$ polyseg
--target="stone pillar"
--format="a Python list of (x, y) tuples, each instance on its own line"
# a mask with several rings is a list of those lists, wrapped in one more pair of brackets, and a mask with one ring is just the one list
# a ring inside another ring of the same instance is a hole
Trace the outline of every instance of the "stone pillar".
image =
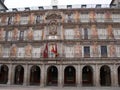
[(112, 86), (116, 85), (114, 83), (114, 66), (110, 66), (111, 72), (110, 71), (111, 77), (111, 86)]
[(63, 70), (62, 65), (59, 66), (58, 75), (58, 85), (59, 87), (63, 87), (63, 72), (62, 68)]
[[(118, 86), (118, 73), (116, 65), (114, 64), (112, 71), (111, 75), (112, 73), (112, 76), (110, 77), (113, 79), (112, 84), (112, 86)], [(113, 77), (114, 78), (112, 78), (112, 77)]]
[(9, 65), (8, 78), (8, 83), (6, 84), (10, 85), (11, 84), (12, 76), (12, 64)]
[(100, 70), (97, 64), (95, 67), (95, 77), (94, 75), (95, 79), (94, 77), (95, 81), (95, 85), (96, 87), (100, 86)]
[(43, 87), (45, 86), (45, 73), (47, 73), (45, 70), (45, 65), (43, 64), (41, 68), (41, 75), (40, 79), (41, 83), (40, 81), (40, 86)]
[(79, 88), (82, 84), (81, 79), (82, 79), (81, 75), (82, 77), (82, 73), (80, 65), (78, 65), (76, 72), (77, 77), (76, 80), (77, 85)]
[(11, 84), (14, 84), (15, 72), (15, 65), (12, 65), (11, 76)]
[(27, 80), (26, 78), (27, 82), (26, 80), (28, 86), (29, 84), (30, 86), (30, 75), (31, 69), (30, 71), (31, 68), (28, 64), (27, 67)]
[(28, 71), (29, 73), (28, 69), (28, 65), (25, 65), (24, 68), (24, 80), (23, 84), (24, 86), (28, 85), (28, 81), (27, 83), (28, 79)]

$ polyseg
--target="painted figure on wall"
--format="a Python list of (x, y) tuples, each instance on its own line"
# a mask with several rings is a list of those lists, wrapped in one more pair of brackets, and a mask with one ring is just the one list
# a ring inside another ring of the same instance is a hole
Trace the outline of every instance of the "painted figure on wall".
[(57, 25), (55, 20), (51, 21), (50, 20), (49, 30), (49, 34), (53, 35), (57, 34)]
[(28, 56), (32, 56), (32, 47), (29, 43), (25, 48), (25, 55)]
[(80, 37), (80, 33), (78, 25), (75, 29), (75, 38), (79, 39)]
[(19, 24), (20, 22), (20, 15), (18, 14), (17, 13), (14, 19), (14, 24)]
[(93, 39), (97, 39), (98, 38), (98, 34), (97, 30), (96, 25), (93, 25), (91, 26), (92, 34)]
[(111, 25), (108, 25), (107, 31), (108, 33), (108, 39), (110, 39), (114, 38), (112, 27)]
[(33, 31), (31, 26), (27, 32), (27, 39), (29, 40), (33, 40)]
[(2, 41), (4, 37), (4, 28), (1, 28), (0, 31), (0, 41)]
[(13, 44), (10, 50), (10, 56), (13, 56), (11, 57), (16, 56), (17, 52), (17, 46), (14, 44)]
[(97, 42), (94, 42), (93, 46), (92, 47), (93, 57), (98, 57), (99, 53), (98, 54), (98, 49)]
[(76, 44), (74, 48), (76, 49), (74, 49), (75, 51), (75, 57), (82, 57), (82, 50), (80, 44)]
[(115, 57), (115, 49), (114, 45), (110, 45), (109, 48), (109, 53), (110, 57)]
[(96, 15), (94, 11), (90, 11), (89, 18), (90, 18), (90, 22), (96, 22)]
[(0, 46), (0, 56), (4, 55), (3, 54), (3, 48), (1, 44)]
[(33, 24), (34, 22), (34, 13), (31, 13), (29, 17), (29, 24)]
[(12, 32), (12, 36), (13, 40), (17, 40), (18, 38), (18, 30), (19, 29), (15, 28), (14, 29)]
[(112, 17), (110, 12), (108, 11), (106, 11), (105, 16), (105, 20), (112, 20)]
[(7, 17), (4, 15), (3, 14), (1, 21), (2, 26), (3, 25), (7, 23), (6, 21)]

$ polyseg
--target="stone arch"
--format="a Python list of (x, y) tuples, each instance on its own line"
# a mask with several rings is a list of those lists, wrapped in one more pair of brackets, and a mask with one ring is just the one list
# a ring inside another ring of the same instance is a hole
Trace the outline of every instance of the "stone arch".
[(118, 70), (118, 84), (120, 87), (120, 67), (119, 65), (117, 72)]
[(41, 74), (41, 70), (39, 66), (35, 65), (33, 65), (30, 69), (30, 85), (40, 85)]
[(8, 80), (8, 73), (9, 69), (7, 65), (1, 65), (0, 68), (0, 84), (7, 84)]
[(58, 83), (58, 70), (56, 66), (50, 66), (49, 68), (48, 66), (47, 73), (47, 85), (57, 85)]
[(109, 66), (105, 65), (103, 65), (102, 67), (101, 65), (100, 72), (100, 82), (101, 86), (111, 86), (111, 71)]
[(76, 83), (76, 71), (75, 67), (71, 66), (67, 66), (66, 68), (65, 66), (64, 73), (64, 84), (67, 85), (75, 85)]
[(93, 84), (93, 68), (90, 66), (84, 66), (82, 70), (82, 85), (85, 86), (92, 86)]
[(14, 77), (15, 75), (14, 80), (14, 84), (21, 85), (23, 84), (24, 78), (24, 70), (23, 66), (19, 65), (18, 64), (15, 68), (15, 73)]

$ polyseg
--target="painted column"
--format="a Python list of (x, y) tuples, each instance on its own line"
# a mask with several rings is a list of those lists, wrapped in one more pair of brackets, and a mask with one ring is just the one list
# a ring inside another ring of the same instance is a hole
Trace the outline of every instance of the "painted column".
[(11, 84), (15, 84), (14, 83), (15, 71), (15, 65), (12, 65), (11, 74)]
[(114, 66), (110, 66), (111, 70), (110, 74), (111, 72), (111, 86), (114, 86), (115, 85), (114, 82), (115, 75), (114, 74), (115, 70), (114, 72)]
[(118, 83), (118, 74), (117, 67), (114, 63), (113, 73), (114, 71), (113, 75), (114, 73), (113, 78), (114, 76), (114, 86), (119, 86)]
[(28, 72), (28, 66), (26, 64), (24, 67), (24, 80), (23, 84), (24, 86), (28, 85), (28, 81), (27, 83), (28, 79), (27, 76), (28, 78), (28, 74), (29, 70)]
[(9, 65), (8, 78), (8, 83), (6, 84), (10, 85), (11, 84), (12, 76), (12, 64)]

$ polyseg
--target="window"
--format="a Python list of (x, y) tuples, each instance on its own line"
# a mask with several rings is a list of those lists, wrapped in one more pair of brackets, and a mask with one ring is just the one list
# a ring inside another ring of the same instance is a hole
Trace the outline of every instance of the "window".
[(10, 48), (6, 47), (5, 47), (3, 51), (4, 51), (3, 56), (4, 57), (9, 57), (10, 53)]
[(98, 29), (98, 35), (99, 39), (107, 39), (107, 30), (103, 28), (104, 29)]
[(86, 5), (81, 5), (81, 8), (86, 8)]
[(26, 16), (22, 16), (20, 19), (20, 24), (28, 24), (28, 17)]
[(84, 57), (90, 57), (90, 47), (88, 46), (84, 46)]
[(74, 30), (72, 29), (66, 29), (65, 32), (65, 39), (74, 39)]
[(116, 47), (116, 51), (117, 57), (120, 57), (120, 46), (118, 44)]
[(24, 38), (24, 31), (21, 31), (20, 34), (20, 40), (23, 40)]
[(107, 46), (101, 46), (101, 57), (107, 57)]
[(13, 17), (8, 17), (8, 25), (11, 25), (13, 22)]
[(67, 58), (71, 57), (74, 57), (74, 47), (70, 46), (66, 46), (65, 49), (65, 57), (69, 57)]
[(38, 16), (36, 16), (36, 23), (42, 23), (43, 19), (44, 18), (40, 15)]
[(34, 40), (41, 40), (42, 34), (42, 30), (34, 30), (34, 35), (33, 33), (34, 37)]
[(17, 57), (22, 58), (23, 58), (25, 54), (24, 47), (20, 47), (18, 48)]
[(113, 30), (115, 39), (120, 39), (120, 32), (119, 28), (114, 28)]
[(41, 55), (41, 48), (39, 47), (34, 47), (32, 51), (32, 57), (35, 58), (39, 58)]

